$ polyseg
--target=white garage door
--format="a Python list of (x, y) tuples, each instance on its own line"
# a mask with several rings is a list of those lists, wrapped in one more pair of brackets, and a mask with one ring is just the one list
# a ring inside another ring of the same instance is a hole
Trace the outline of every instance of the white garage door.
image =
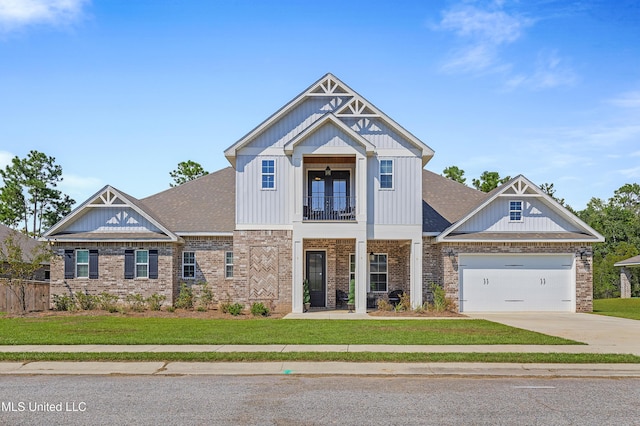
[(459, 255), (460, 299), (460, 311), (472, 312), (545, 311), (573, 311), (575, 306), (575, 293), (573, 281), (573, 255)]

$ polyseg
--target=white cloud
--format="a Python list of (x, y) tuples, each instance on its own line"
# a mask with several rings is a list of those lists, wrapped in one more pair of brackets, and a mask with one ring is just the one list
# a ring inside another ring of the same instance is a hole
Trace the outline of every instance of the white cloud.
[(83, 15), (83, 7), (91, 0), (0, 0), (0, 31), (5, 32), (11, 32), (30, 25), (39, 24), (46, 24), (55, 26), (68, 24), (77, 20)]
[(104, 185), (99, 178), (79, 176), (65, 173), (63, 176), (63, 181), (58, 184), (58, 187), (63, 193), (68, 195), (76, 201), (76, 203), (81, 203), (83, 202), (97, 191)]
[(619, 171), (621, 174), (627, 178), (640, 178), (640, 166), (636, 167), (627, 169), (623, 169)]
[(5, 151), (0, 151), (0, 169), (3, 169), (10, 164), (11, 164), (11, 160), (15, 157), (15, 155), (9, 152)]
[(461, 40), (463, 45), (451, 52), (448, 60), (442, 65), (442, 70), (446, 72), (454, 72), (501, 71), (508, 66), (500, 62), (499, 51), (500, 47), (514, 42), (521, 37), (525, 28), (533, 24), (531, 19), (507, 13), (501, 9), (502, 3), (496, 1), (494, 10), (483, 10), (471, 5), (458, 5), (442, 12), (442, 19), (434, 29), (454, 32)]
[(617, 97), (609, 100), (609, 103), (619, 107), (626, 108), (640, 108), (640, 91), (632, 91), (630, 92), (624, 93)]
[(510, 13), (505, 10), (503, 1), (495, 1), (483, 8), (467, 3), (462, 3), (442, 12), (442, 20), (433, 29), (451, 32), (456, 35), (459, 45), (451, 50), (440, 70), (446, 73), (461, 73), (474, 74), (501, 73), (508, 89), (523, 88), (538, 90), (574, 85), (578, 78), (565, 57), (561, 57), (557, 51), (541, 52), (531, 70), (514, 74), (512, 70), (516, 67), (504, 58), (503, 48), (520, 40), (527, 29), (536, 23), (536, 19), (515, 13)]

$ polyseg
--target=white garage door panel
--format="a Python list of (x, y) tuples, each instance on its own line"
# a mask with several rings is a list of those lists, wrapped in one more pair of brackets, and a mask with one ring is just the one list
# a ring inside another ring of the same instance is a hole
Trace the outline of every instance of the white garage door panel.
[(460, 260), (460, 303), (461, 311), (573, 311), (572, 257), (568, 255), (555, 256), (551, 255), (533, 256), (494, 255), (468, 256), (461, 255)]

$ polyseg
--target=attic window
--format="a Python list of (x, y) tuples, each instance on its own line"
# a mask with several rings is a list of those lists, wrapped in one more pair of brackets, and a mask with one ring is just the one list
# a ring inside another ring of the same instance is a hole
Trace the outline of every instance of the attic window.
[(508, 219), (512, 222), (521, 222), (522, 220), (522, 212), (523, 208), (522, 201), (515, 201), (511, 200), (513, 201), (509, 201), (509, 215), (510, 219)]

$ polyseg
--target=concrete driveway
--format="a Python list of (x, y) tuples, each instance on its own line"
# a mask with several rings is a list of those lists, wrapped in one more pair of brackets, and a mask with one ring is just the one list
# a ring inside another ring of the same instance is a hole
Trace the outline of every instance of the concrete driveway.
[(606, 316), (582, 313), (566, 313), (537, 312), (533, 313), (464, 313), (472, 318), (484, 319), (510, 326), (565, 338), (589, 344), (590, 353), (628, 353), (640, 355), (640, 321)]

